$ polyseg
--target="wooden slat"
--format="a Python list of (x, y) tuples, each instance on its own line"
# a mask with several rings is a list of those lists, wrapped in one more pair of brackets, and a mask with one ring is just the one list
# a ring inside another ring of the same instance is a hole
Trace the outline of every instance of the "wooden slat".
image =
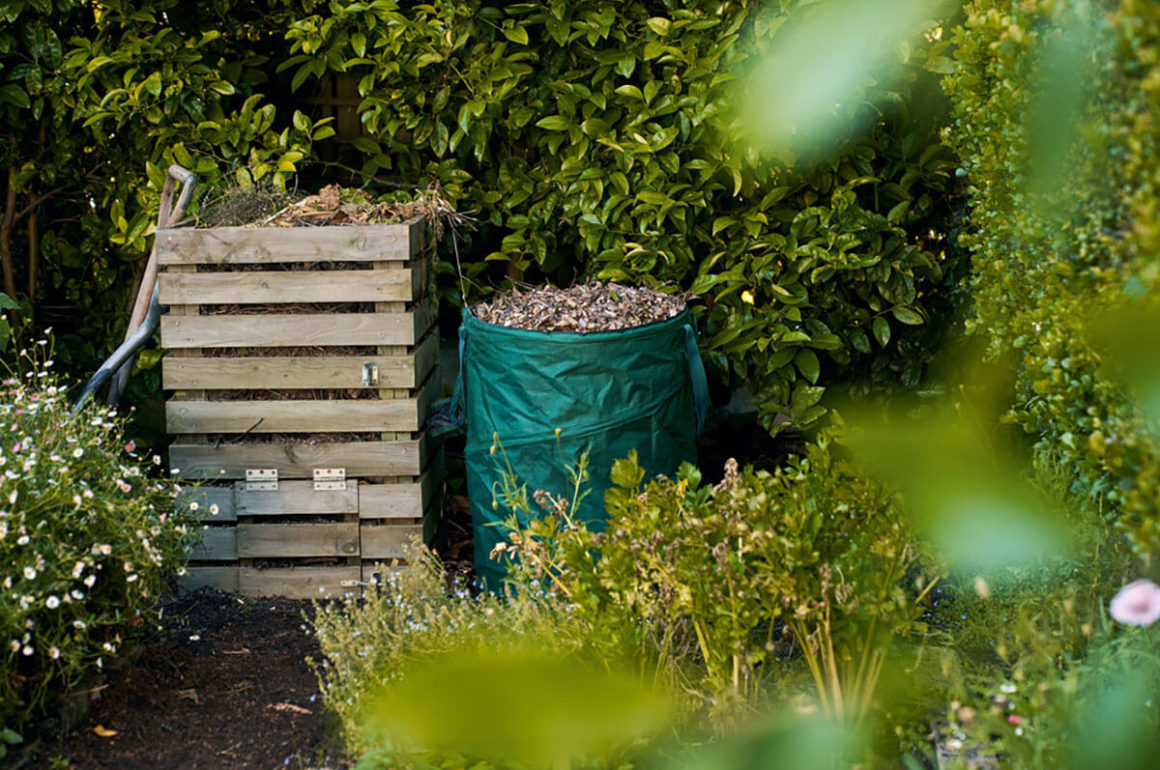
[(421, 427), (420, 409), (428, 407), (430, 398), (421, 395), (415, 398), (383, 400), (195, 401), (171, 401), (166, 404), (166, 425), (169, 433), (315, 433), (387, 431), (412, 432)]
[(294, 599), (313, 599), (335, 597), (361, 593), (361, 567), (355, 566), (275, 568), (268, 569), (240, 568), (238, 578), (239, 592), (250, 597), (277, 596)]
[(431, 325), (418, 312), (409, 311), (400, 313), (293, 314), (161, 316), (161, 346), (172, 349), (191, 348), (333, 346), (338, 345), (413, 345)]
[(419, 476), (427, 454), (426, 436), (416, 439), (386, 442), (377, 441), (305, 444), (251, 444), (220, 446), (204, 443), (189, 443), (175, 442), (170, 448), (171, 465), (184, 478), (240, 479), (245, 477), (245, 470), (251, 468), (276, 469), (280, 478), (313, 478), (313, 468), (344, 468), (348, 478), (370, 476)]
[(160, 302), (165, 305), (184, 304), (262, 304), (407, 301), (413, 298), (413, 280), (410, 268), (388, 272), (359, 270), (191, 273), (166, 272), (159, 276)]
[(417, 481), (386, 484), (375, 484), (365, 483), (359, 485), (359, 518), (369, 520), (380, 519), (403, 518), (413, 519), (421, 517), (428, 503), (433, 499), (438, 486), (438, 480), (436, 474), (429, 470)]
[(238, 558), (236, 529), (233, 525), (223, 527), (214, 527), (200, 530), (201, 543), (191, 551), (190, 557), (192, 560), (215, 561), (231, 561)]
[(357, 555), (359, 547), (358, 522), (326, 522), (315, 523), (237, 524), (237, 553), (239, 558), (268, 558), (323, 557)]
[[(183, 510), (189, 507), (190, 503), (196, 502), (198, 506), (196, 513), (207, 523), (214, 523), (236, 521), (235, 503), (233, 487), (222, 487), (202, 486), (185, 488), (177, 498), (177, 509)], [(218, 513), (212, 515), (211, 510), (216, 504)]]
[(419, 252), (419, 230), (421, 219), (402, 224), (291, 228), (270, 227), (266, 228), (164, 229), (157, 231), (156, 247), (159, 265), (272, 263), (330, 261), (372, 262), (377, 261), (406, 261)]
[(360, 528), (360, 547), (362, 558), (371, 560), (380, 559), (405, 558), (403, 546), (413, 540), (421, 541), (423, 534), (423, 525), (399, 525), (363, 524)]
[(168, 355), (162, 362), (162, 387), (167, 390), (202, 389), (362, 389), (363, 366), (368, 363), (377, 366), (379, 371), (379, 388), (414, 388), (425, 379), (434, 367), (438, 356), (438, 336), (430, 333), (415, 347), (414, 352), (403, 355), (337, 356), (176, 358)]
[(236, 502), (238, 514), (244, 516), (288, 515), (293, 514), (336, 514), (357, 513), (359, 506), (359, 493), (356, 481), (350, 480), (345, 490), (314, 490), (313, 481), (280, 481), (276, 490), (246, 490), (244, 482), (237, 485)]
[(191, 591), (203, 587), (208, 587), (225, 592), (238, 593), (238, 577), (239, 571), (237, 565), (225, 566), (211, 566), (195, 565), (187, 568), (189, 574), (178, 577), (178, 584), (182, 589)]

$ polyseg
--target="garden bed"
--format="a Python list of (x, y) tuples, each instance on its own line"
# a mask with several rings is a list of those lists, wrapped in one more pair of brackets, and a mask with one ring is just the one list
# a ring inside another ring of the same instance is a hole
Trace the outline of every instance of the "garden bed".
[[(136, 655), (112, 672), (93, 690), (88, 714), (71, 734), (34, 737), (15, 759), (12, 767), (141, 770), (178, 767), (188, 770), (216, 770), (220, 768), (337, 768), (350, 766), (339, 758), (340, 746), (326, 726), (316, 678), (304, 658), (318, 655), (318, 643), (304, 628), (304, 615), (312, 611), (308, 603), (283, 600), (246, 600), (209, 590), (181, 595), (164, 606), (162, 628), (146, 634)], [(57, 757), (69, 764), (53, 764)]]

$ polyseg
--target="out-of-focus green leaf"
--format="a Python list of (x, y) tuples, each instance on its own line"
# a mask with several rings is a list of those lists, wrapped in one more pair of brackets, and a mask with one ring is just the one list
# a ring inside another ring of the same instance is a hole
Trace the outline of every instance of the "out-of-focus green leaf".
[(936, 0), (841, 0), (814, 4), (777, 28), (767, 54), (752, 76), (748, 118), (763, 144), (778, 156), (806, 158), (824, 156), (836, 141), (851, 131), (856, 106), (864, 88), (872, 83), (886, 83), (900, 74), (898, 59), (891, 55), (896, 45), (915, 35), (922, 20), (937, 17), (941, 3)]
[(874, 419), (863, 416), (850, 421), (857, 428), (849, 434), (849, 442), (866, 466), (875, 471), (903, 492), (916, 524), (956, 567), (984, 571), (1017, 565), (1064, 552), (1070, 541), (1065, 521), (1050, 504), (1018, 475), (1019, 464), (1006, 448), (987, 435), (981, 427), (965, 424), (962, 418), (944, 409), (916, 418)]
[(465, 752), (492, 759), (539, 765), (604, 752), (624, 742), (653, 732), (664, 724), (668, 714), (664, 699), (638, 685), (635, 679), (531, 650), (458, 650), (408, 674), (400, 683), (383, 688), (368, 700), (368, 727), (382, 731), (399, 744), (428, 750)]
[(683, 760), (676, 770), (771, 770), (779, 768), (809, 770), (834, 770), (851, 767), (851, 754), (859, 743), (858, 734), (851, 728), (817, 715), (784, 714), (777, 716), (764, 727), (739, 736), (722, 741), (689, 760)]
[(1154, 431), (1160, 430), (1160, 329), (1160, 307), (1154, 302), (1138, 302), (1103, 313), (1089, 323), (1089, 336), (1096, 348), (1104, 353), (1104, 366), (1112, 377), (1125, 385)]

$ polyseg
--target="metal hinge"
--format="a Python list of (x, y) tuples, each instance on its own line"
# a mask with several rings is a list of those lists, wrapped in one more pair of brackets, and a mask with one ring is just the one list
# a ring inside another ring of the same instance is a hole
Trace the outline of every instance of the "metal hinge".
[(246, 481), (244, 487), (246, 491), (278, 490), (278, 473), (277, 469), (246, 469), (245, 473)]
[(362, 372), (362, 383), (364, 387), (374, 387), (379, 385), (380, 379), (378, 365), (372, 362), (364, 362)]
[(338, 490), (346, 490), (345, 468), (315, 468), (313, 471), (313, 478), (314, 482), (313, 487), (315, 491)]

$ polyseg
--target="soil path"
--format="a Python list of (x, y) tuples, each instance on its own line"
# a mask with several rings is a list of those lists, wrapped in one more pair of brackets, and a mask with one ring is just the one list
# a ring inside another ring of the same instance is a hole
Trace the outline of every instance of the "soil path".
[(22, 767), (85, 770), (104, 768), (131, 770), (242, 768), (260, 770), (350, 767), (338, 757), (339, 743), (325, 723), (316, 677), (304, 659), (319, 656), (317, 645), (308, 633), (304, 614), (312, 611), (309, 603), (277, 599), (246, 599), (205, 589), (176, 597), (165, 604), (161, 630), (149, 632), (140, 644), (140, 654), (107, 674), (104, 684), (94, 692), (88, 715), (77, 728), (63, 736), (43, 736), (25, 751)]

